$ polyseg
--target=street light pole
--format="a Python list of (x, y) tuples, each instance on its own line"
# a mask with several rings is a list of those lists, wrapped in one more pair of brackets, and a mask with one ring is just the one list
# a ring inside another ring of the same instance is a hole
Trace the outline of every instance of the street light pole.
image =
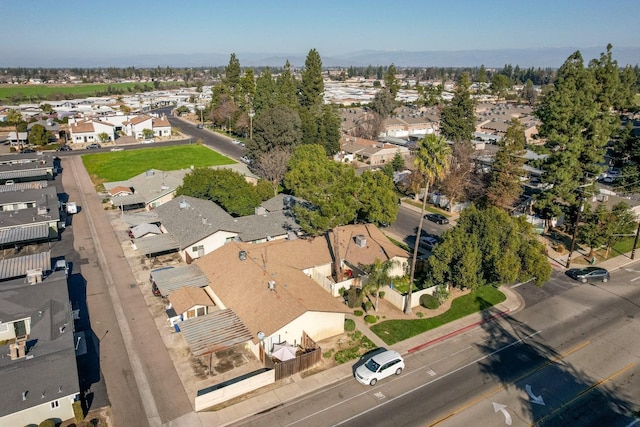
[(250, 119), (250, 140), (252, 140), (252, 122), (254, 115), (255, 117), (255, 113), (252, 108), (248, 114)]
[(633, 248), (632, 251), (631, 256), (631, 260), (634, 260), (635, 256), (635, 253), (637, 245), (640, 232), (640, 222), (638, 222), (638, 226), (634, 240)]

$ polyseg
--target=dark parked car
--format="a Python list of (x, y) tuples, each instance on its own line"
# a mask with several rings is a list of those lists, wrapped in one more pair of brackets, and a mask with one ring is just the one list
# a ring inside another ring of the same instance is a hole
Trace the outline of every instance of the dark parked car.
[(450, 222), (449, 221), (444, 215), (435, 213), (427, 213), (424, 218), (438, 224), (447, 224)]
[(30, 148), (25, 148), (27, 149), (23, 149), (19, 152), (22, 153), (35, 153), (36, 151)]
[(70, 147), (67, 145), (63, 145), (61, 146), (56, 150), (59, 151), (72, 151), (71, 147)]
[(606, 269), (598, 267), (587, 267), (585, 268), (581, 268), (571, 269), (566, 272), (567, 275), (575, 280), (585, 283), (592, 281), (597, 281), (608, 282), (610, 275)]
[(101, 145), (97, 143), (93, 143), (86, 146), (86, 149), (96, 149), (101, 148)]

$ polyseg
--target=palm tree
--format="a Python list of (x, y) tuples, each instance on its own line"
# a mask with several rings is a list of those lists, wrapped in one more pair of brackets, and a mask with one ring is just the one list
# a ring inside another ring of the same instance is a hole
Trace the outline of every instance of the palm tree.
[(414, 165), (423, 176), (425, 188), (423, 196), (423, 200), (420, 217), (411, 265), (409, 285), (409, 291), (407, 297), (407, 304), (405, 308), (405, 314), (411, 313), (411, 299), (419, 242), (422, 230), (424, 215), (429, 188), (435, 181), (443, 178), (449, 170), (451, 154), (451, 149), (444, 138), (433, 134), (429, 134), (422, 139), (418, 144), (418, 152), (414, 160)]
[(19, 134), (19, 124), (23, 122), (23, 120), (21, 112), (15, 109), (11, 109), (7, 111), (6, 121), (9, 123), (14, 125), (15, 131), (16, 139), (19, 149), (22, 149), (22, 145), (20, 141)]
[(363, 288), (363, 292), (370, 295), (375, 294), (376, 298), (375, 307), (375, 311), (378, 312), (379, 292), (380, 288), (390, 283), (391, 279), (388, 272), (398, 264), (398, 260), (388, 260), (383, 262), (378, 259), (376, 259), (373, 264), (369, 266), (365, 269), (368, 274), (364, 280)]

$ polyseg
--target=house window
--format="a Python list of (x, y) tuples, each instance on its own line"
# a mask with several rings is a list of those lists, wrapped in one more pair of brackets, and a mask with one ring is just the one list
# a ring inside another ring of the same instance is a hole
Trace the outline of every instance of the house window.
[(204, 250), (204, 246), (202, 245), (198, 245), (200, 246), (196, 246), (192, 247), (192, 252), (198, 252), (200, 250)]
[(9, 324), (7, 323), (0, 323), (0, 333), (8, 332), (9, 328)]
[(50, 402), (50, 405), (52, 410), (57, 408), (59, 407), (59, 403), (58, 400), (57, 400)]

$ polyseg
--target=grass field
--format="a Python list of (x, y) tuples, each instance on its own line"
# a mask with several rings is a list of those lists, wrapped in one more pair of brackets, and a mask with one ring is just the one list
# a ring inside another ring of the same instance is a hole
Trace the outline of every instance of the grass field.
[[(108, 87), (115, 89), (124, 93), (134, 93), (139, 91), (136, 88), (146, 87), (141, 83), (118, 83), (116, 84), (86, 84), (54, 85), (0, 85), (0, 101), (5, 101), (16, 98), (35, 101), (40, 100), (53, 99), (57, 97), (61, 99), (71, 97), (76, 98), (81, 98), (91, 96), (98, 96), (98, 94), (106, 92)], [(151, 89), (153, 86), (147, 85), (147, 89)]]
[(125, 180), (151, 169), (155, 169), (169, 171), (189, 168), (190, 166), (203, 167), (224, 165), (237, 163), (230, 159), (203, 146), (195, 144), (196, 145), (187, 145), (114, 152), (109, 152), (83, 155), (82, 158), (85, 166), (95, 185), (99, 185), (105, 182), (120, 181)]
[(466, 316), (483, 310), (502, 302), (506, 299), (505, 295), (497, 289), (491, 286), (484, 286), (468, 294), (455, 299), (452, 303), (450, 309), (441, 315), (429, 318), (413, 320), (388, 320), (372, 326), (371, 330), (383, 340), (386, 344), (391, 345)]

